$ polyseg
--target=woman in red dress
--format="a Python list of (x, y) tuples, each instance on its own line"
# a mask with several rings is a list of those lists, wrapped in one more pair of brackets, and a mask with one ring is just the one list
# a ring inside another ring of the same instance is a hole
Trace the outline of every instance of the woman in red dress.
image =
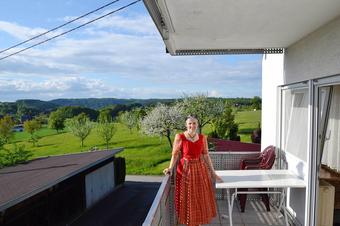
[(214, 190), (212, 180), (216, 180), (218, 182), (223, 181), (215, 172), (208, 153), (208, 148), (206, 136), (197, 133), (198, 121), (195, 117), (189, 116), (186, 121), (187, 130), (180, 134), (176, 134), (174, 142), (170, 166), (162, 171), (166, 174), (172, 174), (174, 166), (179, 156), (180, 156), (176, 171), (175, 205), (179, 223), (191, 226), (195, 226), (210, 223), (212, 218), (216, 217), (216, 204)]

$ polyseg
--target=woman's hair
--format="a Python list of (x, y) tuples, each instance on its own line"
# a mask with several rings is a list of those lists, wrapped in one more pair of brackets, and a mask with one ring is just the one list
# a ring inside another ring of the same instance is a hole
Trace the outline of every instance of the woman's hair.
[(192, 119), (197, 121), (198, 122), (197, 116), (195, 115), (188, 115), (186, 118), (186, 122), (188, 119)]

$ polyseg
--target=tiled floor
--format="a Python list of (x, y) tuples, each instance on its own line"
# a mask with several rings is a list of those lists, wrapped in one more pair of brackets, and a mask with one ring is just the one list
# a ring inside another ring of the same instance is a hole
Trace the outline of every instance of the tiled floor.
[[(244, 214), (240, 212), (235, 202), (233, 213), (233, 226), (264, 226), (268, 225), (273, 226), (281, 226), (285, 225), (284, 215), (280, 214), (278, 215), (281, 217), (277, 217), (278, 213), (276, 207), (271, 207), (271, 211), (267, 212), (264, 205), (260, 200), (250, 201), (248, 199), (246, 207)], [(218, 200), (218, 212), (222, 215), (220, 224), (219, 217), (217, 217), (207, 226), (217, 226), (221, 225), (225, 226), (229, 225), (228, 211), (227, 202), (226, 200)]]

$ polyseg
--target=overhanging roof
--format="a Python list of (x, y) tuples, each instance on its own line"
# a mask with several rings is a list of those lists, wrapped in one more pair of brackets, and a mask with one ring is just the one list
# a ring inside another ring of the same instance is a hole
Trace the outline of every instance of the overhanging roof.
[(167, 49), (171, 55), (175, 55), (241, 53), (276, 53), (296, 42), (310, 33), (334, 19), (340, 15), (340, 0), (215, 0), (211, 1), (207, 0), (143, 0), (163, 39)]

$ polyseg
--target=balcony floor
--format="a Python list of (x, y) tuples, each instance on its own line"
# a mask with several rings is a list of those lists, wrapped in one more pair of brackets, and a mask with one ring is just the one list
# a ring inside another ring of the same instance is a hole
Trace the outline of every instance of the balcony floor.
[[(267, 225), (274, 226), (284, 226), (285, 224), (284, 216), (281, 213), (279, 218), (277, 218), (277, 208), (271, 206), (271, 211), (267, 212), (265, 207), (261, 200), (248, 200), (246, 204), (245, 212), (243, 213), (240, 212), (236, 202), (234, 205), (233, 214), (233, 226), (263, 226)], [(221, 217), (221, 225), (219, 221), (219, 217), (215, 217), (209, 226), (218, 226), (222, 225), (225, 226), (229, 225), (228, 211), (227, 200), (218, 200), (218, 208), (219, 214), (224, 215), (224, 217)]]

